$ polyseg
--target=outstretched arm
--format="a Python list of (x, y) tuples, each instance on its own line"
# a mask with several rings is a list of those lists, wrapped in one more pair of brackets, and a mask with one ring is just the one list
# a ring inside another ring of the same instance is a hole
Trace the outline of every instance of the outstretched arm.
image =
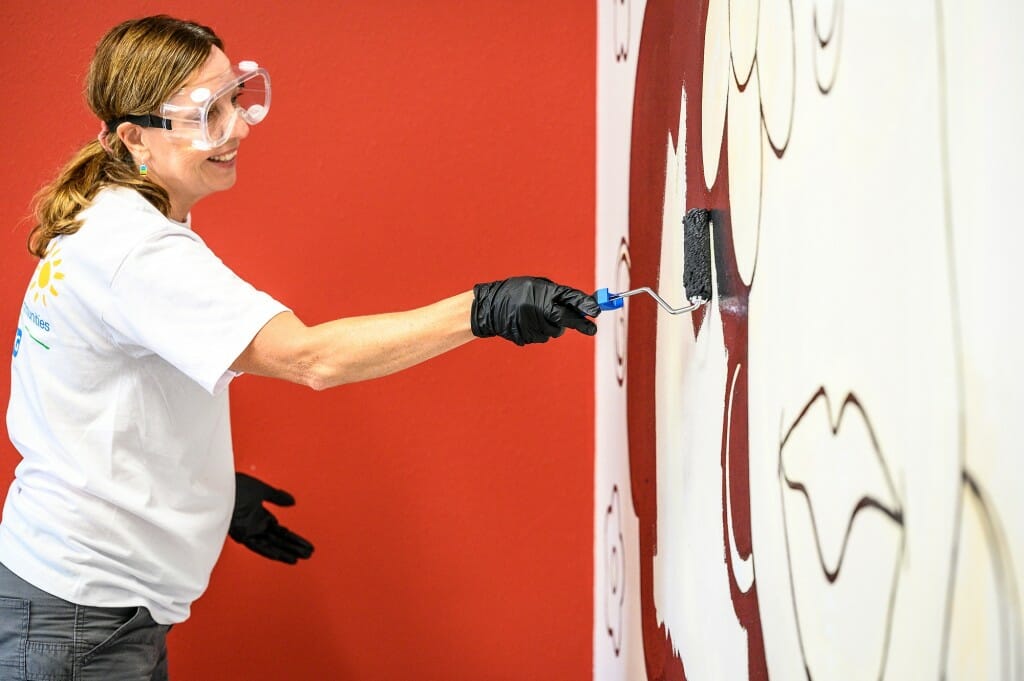
[(477, 337), (501, 336), (519, 345), (544, 342), (563, 333), (565, 328), (572, 328), (588, 335), (596, 334), (596, 325), (586, 317), (599, 315), (600, 309), (593, 297), (578, 290), (536, 277), (517, 277), (478, 285), (474, 289), (426, 306), (403, 312), (346, 318), (308, 327), (289, 311), (278, 314), (265, 325), (231, 366), (232, 370), (287, 380), (321, 390), (342, 384), (374, 378), (399, 371), (449, 351)]
[(469, 319), (473, 297), (470, 291), (423, 307), (403, 312), (344, 318), (308, 327), (291, 312), (279, 313), (265, 325), (231, 366), (232, 370), (287, 380), (321, 390), (342, 384), (379, 377), (407, 368), (460, 346), (473, 339)]

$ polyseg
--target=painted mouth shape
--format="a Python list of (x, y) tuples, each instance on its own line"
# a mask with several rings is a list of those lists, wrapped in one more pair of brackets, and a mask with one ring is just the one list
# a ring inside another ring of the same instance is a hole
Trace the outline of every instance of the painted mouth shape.
[(904, 550), (904, 510), (874, 431), (863, 407), (852, 393), (847, 394), (835, 415), (826, 388), (819, 388), (780, 440), (779, 475), (793, 603), (803, 655), (811, 678), (882, 678), (885, 667), (898, 576)]

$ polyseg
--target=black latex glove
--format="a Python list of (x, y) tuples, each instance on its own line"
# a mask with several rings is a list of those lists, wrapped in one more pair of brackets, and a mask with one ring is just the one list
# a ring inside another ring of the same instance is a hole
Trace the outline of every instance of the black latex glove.
[(229, 537), (255, 552), (268, 558), (294, 565), (300, 558), (308, 559), (313, 551), (313, 545), (279, 524), (275, 516), (263, 507), (263, 501), (280, 506), (293, 506), (295, 501), (292, 495), (283, 490), (276, 489), (257, 479), (243, 473), (235, 473), (236, 487), (235, 504), (229, 530)]
[(561, 335), (565, 328), (572, 328), (587, 335), (595, 335), (597, 328), (586, 316), (596, 317), (601, 311), (594, 297), (576, 289), (557, 284), (545, 278), (527, 277), (515, 277), (510, 279), (475, 285), (471, 316), (472, 333), (479, 337), (500, 336), (521, 346), (530, 343), (541, 343)]

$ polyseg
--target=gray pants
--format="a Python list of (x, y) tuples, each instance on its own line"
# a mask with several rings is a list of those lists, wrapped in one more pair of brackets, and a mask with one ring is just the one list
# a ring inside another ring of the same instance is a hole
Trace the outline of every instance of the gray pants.
[(0, 681), (168, 681), (166, 638), (170, 626), (155, 624), (147, 609), (141, 607), (107, 608), (81, 606), (55, 597), (34, 587), (0, 564)]

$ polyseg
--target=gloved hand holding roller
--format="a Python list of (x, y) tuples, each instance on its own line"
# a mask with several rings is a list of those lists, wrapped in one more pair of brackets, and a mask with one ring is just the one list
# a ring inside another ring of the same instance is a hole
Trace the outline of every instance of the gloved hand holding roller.
[(594, 297), (572, 288), (556, 284), (548, 279), (535, 277), (516, 277), (505, 280), (475, 285), (471, 317), (472, 332), (478, 337), (500, 336), (520, 346), (531, 343), (543, 343), (550, 339), (560, 337), (566, 328), (572, 328), (586, 335), (593, 336), (598, 328), (584, 316), (596, 316), (602, 311)]

